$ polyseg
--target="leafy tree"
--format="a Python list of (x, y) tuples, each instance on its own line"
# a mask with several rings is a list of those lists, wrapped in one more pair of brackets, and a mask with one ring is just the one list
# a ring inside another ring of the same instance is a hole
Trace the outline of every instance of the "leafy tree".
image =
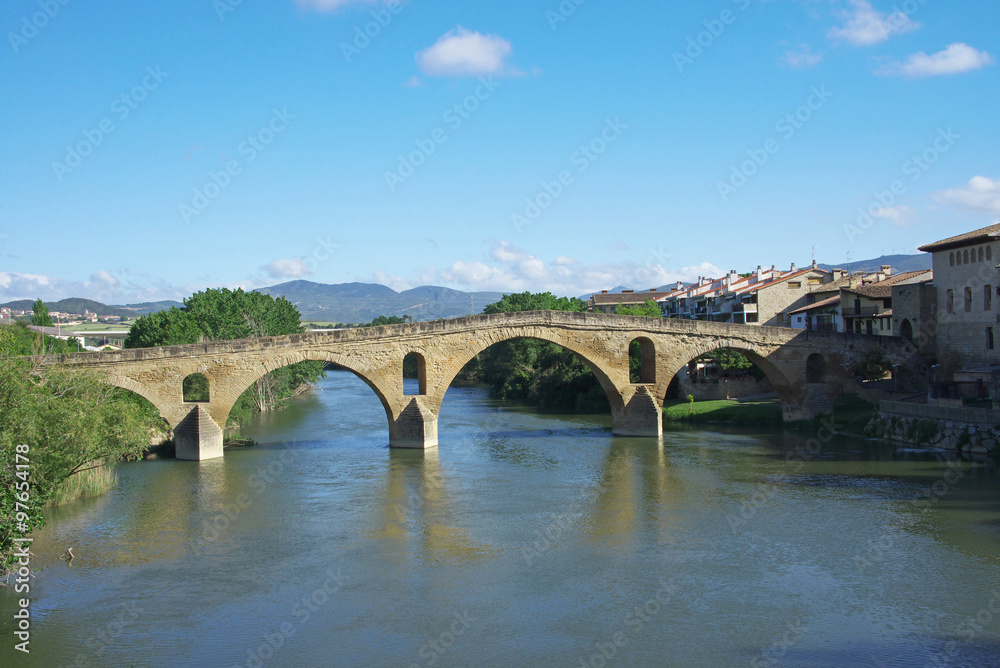
[(515, 294), (508, 294), (498, 301), (488, 305), (483, 310), (484, 314), (547, 310), (554, 311), (567, 311), (582, 312), (586, 311), (587, 305), (585, 301), (575, 298), (556, 297), (551, 292), (539, 293), (524, 292)]
[[(595, 376), (583, 360), (575, 354), (555, 344), (533, 339), (516, 339), (494, 345), (472, 360), (460, 374), (460, 378), (482, 382), (490, 385), (492, 397), (524, 402), (544, 409), (577, 412), (607, 412), (609, 408), (606, 396)], [(484, 307), (484, 314), (538, 310), (586, 311), (586, 303), (576, 298), (559, 298), (547, 292), (534, 294), (526, 292), (506, 296), (499, 301)]]
[(877, 348), (871, 348), (863, 355), (862, 360), (858, 368), (858, 373), (867, 381), (876, 381), (884, 378), (891, 373), (892, 365), (882, 350)]
[[(276, 298), (262, 293), (223, 289), (209, 289), (186, 298), (182, 309), (174, 308), (138, 318), (125, 341), (125, 348), (148, 347), (293, 334), (303, 331), (300, 315), (294, 305), (285, 298)], [(265, 375), (239, 397), (230, 415), (230, 423), (244, 422), (251, 413), (273, 410), (323, 376), (323, 362), (299, 362)]]
[(0, 324), (0, 357), (51, 354), (62, 354), (74, 352), (78, 352), (78, 345), (75, 339), (61, 339), (30, 330), (24, 321), (8, 326)]
[(628, 306), (620, 305), (615, 308), (614, 312), (619, 315), (650, 317), (662, 317), (662, 312), (658, 304), (654, 300), (647, 299), (642, 305)]
[(737, 371), (749, 369), (754, 366), (751, 360), (737, 350), (729, 348), (721, 348), (700, 356), (695, 360), (700, 361), (714, 361), (724, 370), (728, 371), (735, 370)]
[(33, 325), (49, 327), (53, 326), (53, 322), (47, 307), (41, 298), (39, 298), (34, 303), (32, 309), (33, 313), (31, 321)]
[[(58, 487), (75, 475), (125, 459), (138, 459), (150, 442), (151, 433), (162, 425), (158, 414), (150, 404), (130, 393), (105, 385), (96, 375), (77, 369), (49, 367), (42, 376), (29, 360), (9, 358), (0, 360), (0, 574), (12, 567), (12, 539), (44, 525), (42, 508)], [(9, 351), (12, 340), (10, 331), (0, 334), (0, 346)], [(30, 466), (17, 468), (27, 460)]]

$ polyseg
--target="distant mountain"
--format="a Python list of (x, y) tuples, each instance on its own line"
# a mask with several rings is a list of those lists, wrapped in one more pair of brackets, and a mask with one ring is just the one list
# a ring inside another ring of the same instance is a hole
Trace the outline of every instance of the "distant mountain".
[(437, 286), (423, 286), (399, 293), (384, 285), (361, 283), (327, 284), (298, 280), (278, 285), (259, 289), (258, 292), (276, 297), (284, 297), (296, 305), (304, 320), (345, 323), (366, 323), (381, 315), (392, 316), (410, 315), (415, 320), (430, 320), (440, 318), (452, 318), (481, 312), (483, 307), (502, 298), (503, 292), (483, 292), (469, 293)]
[(146, 315), (175, 307), (179, 308), (183, 307), (183, 302), (169, 300), (154, 302), (148, 302), (136, 304), (121, 305), (113, 307), (119, 310), (128, 312), (131, 317)]
[(888, 265), (892, 267), (895, 273), (932, 269), (932, 255), (928, 253), (922, 253), (913, 255), (889, 255), (867, 260), (850, 261), (850, 263), (830, 264), (818, 264), (819, 268), (827, 270), (836, 268), (847, 269), (856, 272), (868, 272), (877, 271), (882, 265)]
[[(50, 312), (59, 312), (83, 315), (85, 311), (102, 316), (119, 316), (125, 318), (133, 318), (138, 314), (134, 311), (130, 311), (123, 307), (109, 306), (105, 304), (84, 298), (67, 298), (58, 301), (45, 303)], [(0, 307), (6, 307), (16, 310), (31, 311), (34, 301), (30, 299), (26, 300), (19, 300), (0, 305)]]

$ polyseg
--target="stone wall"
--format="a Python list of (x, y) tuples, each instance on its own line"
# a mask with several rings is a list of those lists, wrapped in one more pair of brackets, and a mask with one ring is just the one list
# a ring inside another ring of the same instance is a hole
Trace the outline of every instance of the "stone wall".
[(766, 378), (759, 381), (753, 378), (748, 378), (728, 380), (720, 380), (716, 382), (693, 382), (683, 372), (679, 377), (679, 398), (684, 399), (689, 395), (693, 395), (696, 401), (709, 401), (731, 399), (736, 399), (775, 392), (773, 384)]
[(865, 430), (867, 436), (927, 447), (933, 447), (952, 451), (978, 453), (992, 453), (1000, 442), (1000, 428), (988, 425), (975, 425), (959, 422), (879, 414), (871, 420)]

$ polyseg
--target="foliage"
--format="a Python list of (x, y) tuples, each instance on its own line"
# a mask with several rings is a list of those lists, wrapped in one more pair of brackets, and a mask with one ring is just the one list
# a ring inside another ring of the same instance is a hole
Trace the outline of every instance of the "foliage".
[[(226, 289), (209, 289), (185, 299), (183, 308), (174, 308), (138, 318), (125, 341), (125, 348), (147, 347), (294, 334), (302, 331), (299, 312), (291, 302), (258, 292)], [(305, 388), (323, 376), (323, 362), (306, 361), (291, 365), (265, 375), (239, 397), (230, 414), (230, 423), (243, 423), (252, 413), (276, 409)]]
[(0, 325), (0, 357), (49, 354), (61, 354), (77, 352), (81, 349), (79, 343), (76, 339), (59, 339), (31, 330), (25, 322), (17, 322), (12, 325)]
[(408, 315), (398, 316), (387, 316), (381, 315), (372, 320), (371, 322), (360, 326), (364, 327), (383, 326), (401, 324), (412, 322), (412, 317)]
[(695, 361), (703, 361), (714, 360), (722, 369), (727, 371), (734, 370), (744, 370), (749, 369), (755, 365), (743, 354), (737, 350), (729, 348), (721, 348), (699, 356)]
[(654, 317), (661, 317), (662, 313), (658, 303), (648, 298), (642, 305), (629, 306), (621, 305), (615, 307), (614, 314), (631, 316)]
[(33, 314), (32, 317), (32, 324), (36, 326), (52, 326), (53, 322), (47, 307), (41, 298), (38, 298), (34, 303), (32, 307)]
[(882, 379), (892, 371), (892, 363), (886, 358), (885, 354), (881, 349), (875, 348), (871, 348), (863, 355), (862, 360), (858, 368), (858, 372), (865, 381), (874, 381)]
[(545, 310), (582, 312), (586, 311), (587, 306), (586, 302), (578, 298), (555, 297), (551, 292), (539, 293), (524, 292), (515, 294), (508, 294), (498, 301), (484, 307), (483, 314), (490, 314), (529, 311), (541, 311)]
[[(555, 344), (534, 339), (516, 339), (494, 345), (469, 362), (458, 377), (463, 379), (479, 381), (490, 385), (492, 397), (527, 403), (548, 410), (587, 413), (609, 412), (610, 408), (606, 396), (597, 379), (584, 361), (574, 353)], [(501, 300), (486, 307), (483, 312), (488, 314), (532, 310), (586, 311), (586, 303), (576, 298), (559, 298), (547, 292), (535, 294), (526, 292), (504, 296)]]
[[(73, 477), (124, 459), (137, 459), (149, 444), (151, 435), (162, 423), (156, 410), (142, 398), (104, 384), (95, 375), (76, 369), (48, 367), (43, 377), (28, 359), (7, 358), (0, 360), (0, 572), (10, 567), (12, 540), (24, 532), (17, 530), (17, 523), (23, 521), (31, 531), (44, 525), (41, 507)], [(16, 503), (26, 501), (27, 511), (18, 517)], [(28, 478), (30, 486), (24, 494), (23, 478)], [(26, 462), (30, 467), (18, 469), (16, 464)]]

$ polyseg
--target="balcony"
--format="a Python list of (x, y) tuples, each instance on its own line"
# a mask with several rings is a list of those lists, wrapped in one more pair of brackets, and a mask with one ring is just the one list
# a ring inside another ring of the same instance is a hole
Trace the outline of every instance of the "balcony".
[(758, 313), (758, 305), (755, 303), (740, 303), (738, 304), (734, 304), (732, 309), (734, 313)]
[(842, 313), (843, 317), (871, 317), (879, 314), (881, 309), (876, 306), (871, 307), (853, 308), (846, 308), (842, 309)]

